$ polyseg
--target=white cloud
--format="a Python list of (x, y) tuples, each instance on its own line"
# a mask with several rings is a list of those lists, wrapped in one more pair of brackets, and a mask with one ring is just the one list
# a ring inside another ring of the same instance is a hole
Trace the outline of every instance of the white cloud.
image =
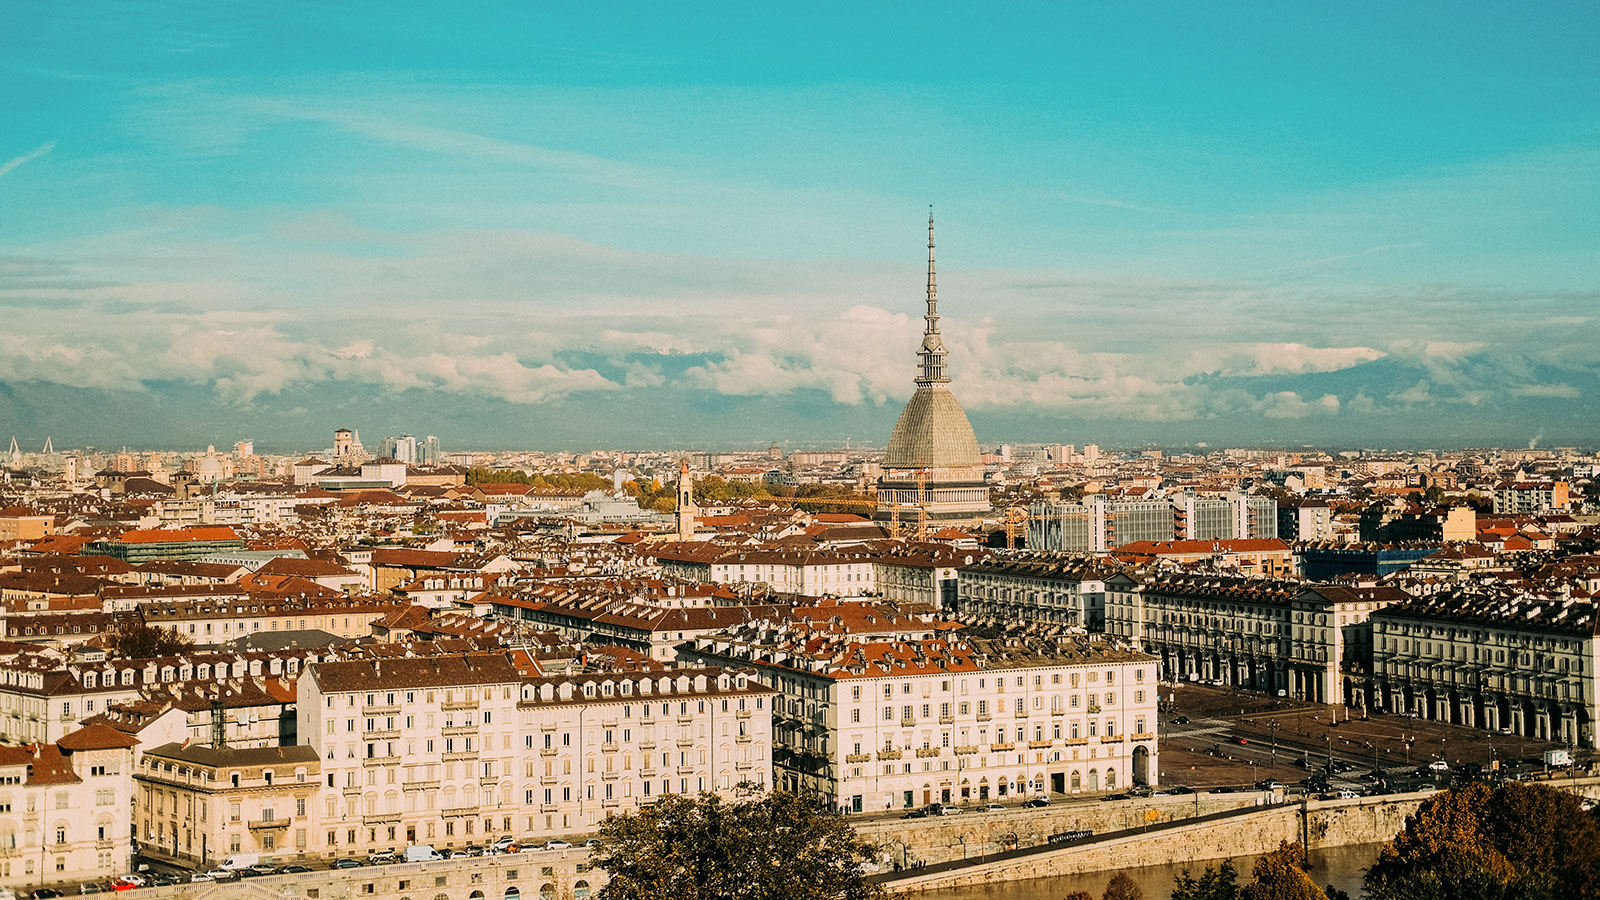
[(3, 177), (18, 167), (28, 162), (39, 158), (49, 153), (55, 148), (56, 144), (52, 141), (42, 144), (31, 151), (0, 164), (0, 177)]

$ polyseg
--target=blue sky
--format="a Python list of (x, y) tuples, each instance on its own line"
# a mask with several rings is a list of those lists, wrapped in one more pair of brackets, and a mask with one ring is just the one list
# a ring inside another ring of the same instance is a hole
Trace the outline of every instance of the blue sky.
[(1542, 4), (1536, 13), (1485, 4), (821, 4), (553, 5), (294, 5), (11, 3), (0, 32), (0, 415), (0, 429), (98, 443), (224, 443), (244, 429), (265, 445), (321, 438), (334, 426), (440, 434), (461, 447), (552, 442), (576, 446), (884, 439), (911, 385), (926, 205), (938, 208), (942, 297), (957, 389), (984, 440), (1388, 444), (1593, 443), (1600, 344), (1600, 60), (1591, 47), (1600, 16), (1594, 4)]

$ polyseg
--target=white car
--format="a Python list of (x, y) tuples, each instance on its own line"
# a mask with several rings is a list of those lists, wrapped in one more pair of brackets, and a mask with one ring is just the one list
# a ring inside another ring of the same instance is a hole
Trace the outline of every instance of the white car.
[(1434, 760), (1428, 766), (1429, 770), (1436, 772), (1447, 772), (1450, 768), (1448, 763), (1443, 760)]
[(189, 881), (192, 883), (209, 882), (214, 881), (214, 877), (208, 872), (195, 872), (190, 875)]
[(563, 850), (571, 848), (571, 844), (563, 840), (550, 840), (545, 844), (544, 849), (549, 850)]

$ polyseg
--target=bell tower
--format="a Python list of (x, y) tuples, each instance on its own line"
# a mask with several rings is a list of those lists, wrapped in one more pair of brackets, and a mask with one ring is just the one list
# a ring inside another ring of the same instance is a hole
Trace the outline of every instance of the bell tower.
[(695, 532), (697, 508), (694, 503), (692, 478), (686, 460), (681, 463), (677, 487), (677, 504), (676, 511), (677, 539), (681, 541), (693, 540)]

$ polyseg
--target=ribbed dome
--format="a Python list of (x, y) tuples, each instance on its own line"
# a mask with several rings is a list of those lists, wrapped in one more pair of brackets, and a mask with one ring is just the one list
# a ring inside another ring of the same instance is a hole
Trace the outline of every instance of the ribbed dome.
[(968, 467), (981, 465), (981, 456), (973, 430), (963, 410), (951, 392), (942, 384), (924, 384), (919, 386), (899, 417), (890, 440), (883, 464), (886, 468), (899, 469)]

